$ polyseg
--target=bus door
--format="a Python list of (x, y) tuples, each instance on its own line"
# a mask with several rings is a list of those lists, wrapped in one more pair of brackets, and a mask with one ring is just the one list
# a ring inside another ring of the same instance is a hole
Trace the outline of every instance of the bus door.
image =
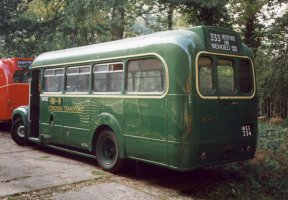
[(36, 138), (38, 139), (39, 137), (39, 126), (40, 108), (40, 90), (39, 86), (40, 80), (40, 71), (38, 70), (34, 70), (33, 72), (32, 70), (32, 75), (30, 83), (30, 108), (29, 119), (31, 123), (30, 125), (30, 129), (29, 133), (30, 133), (29, 137)]
[(87, 97), (90, 87), (90, 81), (91, 67), (88, 65), (83, 65), (85, 66), (68, 67), (66, 73), (67, 73), (66, 94), (63, 103), (63, 107), (64, 141), (65, 145), (73, 146), (74, 147), (83, 149), (87, 149), (91, 142), (90, 133), (90, 101), (91, 97)]
[(240, 137), (242, 128), (241, 125), (242, 102), (236, 96), (237, 89), (236, 72), (236, 63), (232, 60), (224, 58), (219, 58), (216, 56), (201, 56), (198, 61), (198, 76), (199, 92), (202, 96), (199, 100), (198, 109), (200, 137), (207, 140), (214, 140), (218, 138), (229, 139), (229, 138)]
[(214, 69), (213, 65), (214, 61), (211, 57), (201, 56), (198, 61), (197, 72), (198, 70), (198, 93), (200, 94), (200, 98), (198, 100), (198, 107), (197, 105), (199, 124), (198, 122), (199, 130), (199, 137), (200, 141), (206, 140), (204, 141), (212, 141), (218, 138), (217, 123), (218, 118), (217, 117), (217, 113), (218, 101), (219, 97), (215, 94), (216, 90), (215, 83)]
[(48, 143), (63, 143), (63, 97), (62, 93), (64, 86), (64, 68), (57, 68), (55, 69), (48, 69), (44, 70), (44, 82), (43, 93), (41, 97), (40, 116), (42, 135), (43, 142)]
[(49, 134), (51, 138), (50, 141), (52, 143), (58, 144), (59, 143), (63, 143), (63, 97), (59, 96), (55, 96), (51, 97), (48, 97), (48, 114), (47, 112), (49, 130)]
[(217, 119), (218, 129), (218, 133), (220, 137), (224, 139), (229, 138), (241, 137), (242, 135), (241, 133), (242, 129), (241, 125), (242, 121), (241, 117), (243, 117), (242, 112), (244, 108), (242, 108), (242, 101), (236, 97), (237, 85), (236, 76), (237, 78), (236, 62), (232, 60), (224, 58), (217, 58), (215, 61), (216, 67), (216, 71), (218, 91), (218, 100), (217, 113), (218, 121)]

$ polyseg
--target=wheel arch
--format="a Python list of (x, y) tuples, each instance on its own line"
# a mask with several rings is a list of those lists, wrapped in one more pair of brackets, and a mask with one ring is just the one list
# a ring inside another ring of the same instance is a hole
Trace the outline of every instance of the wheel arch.
[(22, 106), (17, 108), (13, 111), (12, 120), (12, 124), (16, 119), (21, 118), (24, 124), (25, 130), (25, 136), (27, 140), (28, 138), (28, 129), (29, 131), (28, 124), (29, 126), (28, 121), (28, 107), (24, 106)]
[(96, 145), (98, 137), (102, 130), (107, 129), (111, 130), (115, 135), (118, 145), (119, 150), (119, 154), (120, 158), (124, 159), (125, 157), (125, 151), (123, 135), (123, 130), (120, 124), (116, 118), (112, 114), (108, 113), (105, 112), (100, 114), (96, 117), (94, 122), (95, 126), (94, 131), (95, 129), (92, 139), (92, 147), (91, 151), (94, 152), (95, 152), (96, 148)]

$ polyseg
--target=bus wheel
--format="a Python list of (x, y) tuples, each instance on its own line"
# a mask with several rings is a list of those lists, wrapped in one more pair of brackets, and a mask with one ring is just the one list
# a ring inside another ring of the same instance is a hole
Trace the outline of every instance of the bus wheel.
[(114, 134), (111, 130), (107, 129), (106, 129), (102, 131), (101, 132), (97, 140), (96, 147), (96, 157), (98, 164), (103, 170), (108, 171), (114, 173), (120, 171), (123, 165), (123, 160), (119, 157), (119, 153), (118, 146), (116, 138)]
[(25, 134), (25, 127), (22, 119), (21, 118), (17, 118), (17, 119), (13, 121), (11, 129), (11, 136), (14, 141), (18, 144), (21, 145), (25, 145), (27, 144), (27, 140)]

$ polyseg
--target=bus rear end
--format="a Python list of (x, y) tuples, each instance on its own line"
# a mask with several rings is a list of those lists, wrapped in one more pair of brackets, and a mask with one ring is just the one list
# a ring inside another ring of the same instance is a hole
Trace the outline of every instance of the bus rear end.
[(7, 121), (11, 120), (13, 110), (18, 107), (24, 105), (28, 105), (29, 101), (29, 85), (30, 73), (29, 69), (32, 63), (33, 59), (29, 58), (11, 58), (7, 59), (2, 59), (0, 62), (0, 97), (1, 95), (0, 102), (0, 121)]
[(256, 150), (257, 132), (257, 104), (254, 67), (252, 53), (245, 45), (242, 45), (240, 37), (237, 33), (223, 29), (206, 27), (203, 31), (206, 45), (206, 50), (198, 52), (195, 59), (195, 75), (196, 91), (197, 95), (194, 96), (194, 102), (197, 113), (195, 113), (196, 124), (195, 125), (197, 134), (195, 139), (199, 141), (198, 155), (199, 165), (208, 165), (233, 161), (253, 158)]
[[(192, 67), (192, 79), (190, 99), (186, 101), (186, 106), (183, 110), (184, 115), (182, 124), (187, 124), (181, 139), (171, 142), (168, 146), (170, 157), (169, 165), (183, 171), (194, 169), (199, 167), (208, 166), (235, 161), (250, 159), (254, 157), (256, 149), (257, 137), (257, 104), (254, 65), (252, 52), (246, 46), (242, 44), (239, 34), (235, 32), (220, 28), (203, 26), (194, 28), (191, 30), (199, 36), (197, 41), (199, 45), (195, 45), (195, 50), (191, 56), (193, 58)], [(181, 154), (181, 157), (175, 156)]]

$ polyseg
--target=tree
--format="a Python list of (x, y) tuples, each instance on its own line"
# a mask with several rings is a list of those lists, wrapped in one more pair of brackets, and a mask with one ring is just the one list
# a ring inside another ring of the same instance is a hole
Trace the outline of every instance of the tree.
[(26, 56), (27, 54), (26, 50), (22, 44), (27, 44), (27, 38), (29, 38), (30, 32), (31, 27), (33, 26), (31, 22), (25, 18), (22, 17), (22, 14), (26, 11), (26, 7), (22, 5), (24, 3), (28, 4), (29, 0), (2, 0), (0, 4), (0, 31), (1, 29), (0, 36), (0, 47), (1, 47), (0, 51), (3, 56), (13, 56), (15, 47), (19, 53), (18, 56)]
[(260, 94), (260, 106), (265, 106), (264, 102), (269, 99), (270, 105), (270, 109), (273, 110), (271, 117), (276, 117), (280, 116), (284, 118), (288, 116), (288, 110), (286, 110), (286, 116), (282, 105), (288, 106), (288, 56), (288, 32), (287, 34), (288, 26), (288, 11), (281, 17), (278, 17), (275, 21), (267, 31), (265, 35), (267, 39), (265, 41), (258, 53), (256, 60), (257, 73), (258, 77), (258, 86)]
[(224, 4), (227, 4), (228, 0), (210, 0), (206, 1), (196, 0), (158, 0), (153, 3), (158, 6), (158, 13), (161, 13), (162, 16), (166, 16), (166, 20), (162, 20), (166, 25), (166, 29), (171, 30), (175, 24), (173, 20), (174, 18), (174, 14), (181, 14), (184, 18), (186, 22), (185, 24), (192, 26), (199, 25), (210, 25), (226, 27), (231, 28), (229, 17), (227, 9)]
[(233, 24), (236, 30), (242, 32), (243, 38), (244, 43), (253, 50), (254, 54), (256, 54), (259, 47), (260, 47), (261, 43), (261, 39), (263, 31), (264, 26), (260, 23), (260, 17), (262, 9), (262, 8), (267, 2), (267, 0), (245, 0), (238, 2), (240, 1), (234, 0), (230, 0), (228, 7), (232, 12), (230, 13), (232, 21)]
[(186, 16), (189, 23), (193, 25), (208, 25), (219, 26), (229, 28), (231, 28), (230, 19), (226, 5), (228, 2), (228, 0), (215, 0), (199, 1), (201, 0), (188, 1), (182, 0), (183, 4), (181, 5), (184, 5), (180, 8), (180, 12)]

